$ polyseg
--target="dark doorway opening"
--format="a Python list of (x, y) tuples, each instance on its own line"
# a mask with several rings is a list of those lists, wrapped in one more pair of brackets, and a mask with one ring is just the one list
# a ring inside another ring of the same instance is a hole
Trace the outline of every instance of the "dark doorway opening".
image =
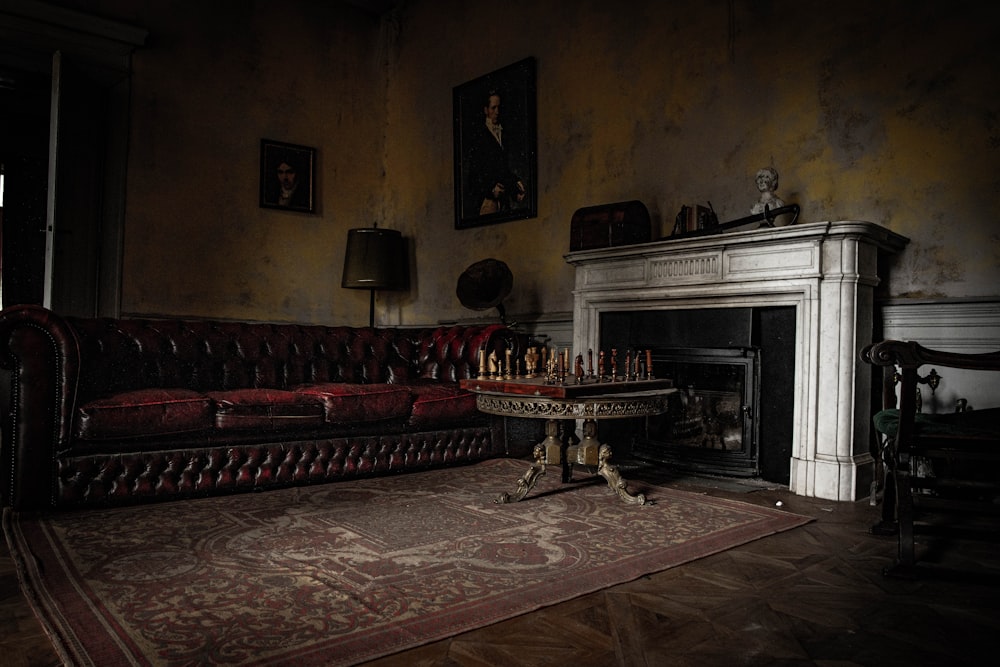
[(44, 283), (45, 241), (49, 122), (49, 110), (51, 79), (49, 74), (2, 67), (0, 71), (0, 163), (3, 174), (2, 221), (0, 234), (0, 304), (42, 304)]

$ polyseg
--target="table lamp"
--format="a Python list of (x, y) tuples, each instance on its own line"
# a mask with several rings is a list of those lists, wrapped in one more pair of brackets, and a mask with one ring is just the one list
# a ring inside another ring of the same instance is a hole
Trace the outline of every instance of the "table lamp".
[(375, 290), (401, 290), (407, 287), (408, 280), (407, 261), (403, 239), (399, 231), (378, 228), (376, 225), (370, 228), (351, 229), (348, 233), (342, 283), (342, 288), (363, 289), (371, 290), (369, 326), (374, 328)]

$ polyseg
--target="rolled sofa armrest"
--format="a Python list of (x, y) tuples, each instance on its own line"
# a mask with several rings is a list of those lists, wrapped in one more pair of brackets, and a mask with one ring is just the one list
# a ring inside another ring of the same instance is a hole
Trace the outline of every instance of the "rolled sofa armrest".
[(64, 319), (50, 310), (34, 305), (15, 305), (0, 311), (0, 368), (2, 372), (2, 387), (0, 391), (0, 408), (3, 442), (0, 475), (0, 492), (4, 504), (14, 507), (45, 507), (54, 504), (55, 454), (69, 445), (77, 390), (80, 355), (76, 335)]

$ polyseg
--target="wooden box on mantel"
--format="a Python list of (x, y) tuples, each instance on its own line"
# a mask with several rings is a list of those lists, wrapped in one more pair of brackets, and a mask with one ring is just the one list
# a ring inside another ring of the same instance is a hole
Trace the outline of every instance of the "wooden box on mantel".
[(629, 201), (581, 208), (574, 213), (571, 222), (570, 251), (584, 250), (650, 242), (651, 238), (651, 220), (646, 206), (641, 201)]

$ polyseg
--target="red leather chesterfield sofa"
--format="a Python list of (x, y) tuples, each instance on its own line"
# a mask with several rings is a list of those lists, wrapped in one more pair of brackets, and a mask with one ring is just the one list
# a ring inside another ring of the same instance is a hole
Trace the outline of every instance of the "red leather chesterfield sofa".
[(477, 373), (480, 348), (502, 352), (518, 345), (519, 337), (502, 325), (426, 328), (374, 328), (209, 321), (62, 317), (41, 307), (20, 305), (0, 311), (0, 408), (2, 412), (0, 488), (4, 504), (19, 510), (109, 505), (262, 489), (466, 463), (505, 454), (503, 422), (477, 413), (474, 396), (458, 388), (457, 380)]

